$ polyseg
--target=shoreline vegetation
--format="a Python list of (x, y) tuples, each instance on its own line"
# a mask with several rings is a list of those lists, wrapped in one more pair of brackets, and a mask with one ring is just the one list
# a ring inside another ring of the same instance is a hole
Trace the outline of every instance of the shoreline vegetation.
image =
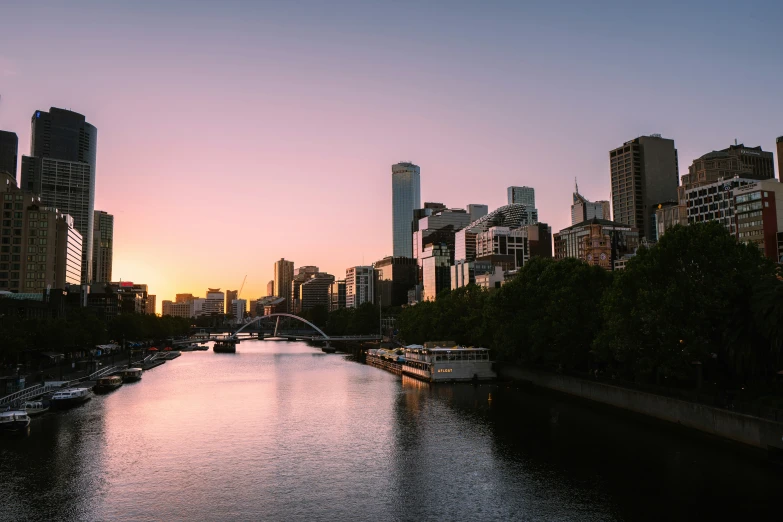
[(780, 266), (763, 257), (755, 245), (738, 243), (718, 222), (671, 227), (655, 246), (641, 248), (622, 271), (609, 272), (573, 258), (560, 260), (532, 258), (513, 279), (497, 289), (488, 290), (472, 285), (439, 294), (437, 300), (403, 308), (397, 320), (400, 336), (407, 343), (421, 343), (434, 339), (451, 339), (462, 345), (490, 347), (498, 361), (550, 371), (630, 383), (635, 386), (656, 386), (674, 390), (690, 391), (783, 410), (783, 382), (781, 348), (783, 337), (783, 279)]

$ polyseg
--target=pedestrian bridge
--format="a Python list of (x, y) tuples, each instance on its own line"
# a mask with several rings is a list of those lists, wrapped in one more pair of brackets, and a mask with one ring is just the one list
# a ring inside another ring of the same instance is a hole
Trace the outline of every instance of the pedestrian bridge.
[[(252, 325), (266, 319), (276, 319), (274, 332), (271, 338), (297, 340), (303, 340), (315, 342), (325, 342), (324, 351), (329, 352), (335, 352), (329, 342), (338, 341), (377, 341), (381, 340), (381, 335), (329, 336), (318, 327), (312, 323), (303, 318), (293, 314), (283, 313), (274, 313), (257, 317), (250, 321), (244, 324), (234, 332), (223, 336), (210, 336), (209, 340), (239, 343), (242, 338), (238, 335)], [(288, 332), (284, 332), (280, 327), (280, 322), (281, 318), (290, 318), (302, 322), (314, 330), (310, 335), (306, 331)], [(260, 333), (258, 339), (262, 340), (266, 338)]]

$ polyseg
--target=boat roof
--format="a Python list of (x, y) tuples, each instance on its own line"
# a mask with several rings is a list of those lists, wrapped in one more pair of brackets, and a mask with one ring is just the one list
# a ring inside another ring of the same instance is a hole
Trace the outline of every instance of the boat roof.
[(465, 347), (459, 346), (457, 347), (445, 348), (441, 347), (429, 348), (413, 348), (409, 347), (406, 349), (413, 350), (419, 350), (429, 352), (443, 353), (456, 352), (483, 351), (488, 351), (488, 348), (478, 347)]
[(140, 372), (144, 370), (142, 368), (134, 367), (132, 368), (128, 368), (122, 371), (136, 371)]
[(0, 418), (5, 418), (3, 417), (11, 418), (16, 416), (27, 415), (27, 413), (28, 412), (15, 410), (16, 411), (12, 411), (0, 412)]

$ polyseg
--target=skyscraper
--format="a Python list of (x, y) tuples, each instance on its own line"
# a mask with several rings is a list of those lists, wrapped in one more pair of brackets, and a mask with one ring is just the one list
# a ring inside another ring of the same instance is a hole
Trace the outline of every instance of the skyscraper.
[(156, 315), (156, 295), (152, 294), (147, 294), (146, 310), (146, 314), (151, 315)]
[(294, 265), (293, 261), (288, 261), (282, 258), (274, 263), (274, 289), (277, 297), (281, 297), (286, 299), (286, 310), (288, 310), (288, 303), (290, 300), (291, 284), (294, 274)]
[(480, 204), (469, 204), (467, 207), (467, 211), (470, 216), (470, 220), (471, 222), (475, 221), (484, 216), (488, 214), (488, 205)]
[(93, 264), (92, 273), (94, 282), (112, 282), (113, 245), (113, 215), (103, 211), (94, 211), (93, 246)]
[(412, 227), (413, 211), (420, 208), (420, 169), (417, 165), (407, 162), (402, 162), (392, 166), (392, 207), (393, 229), (393, 256), (411, 258), (413, 254), (412, 237)]
[(507, 195), (508, 205), (525, 205), (526, 209), (526, 224), (536, 224), (538, 221), (538, 215), (535, 203), (535, 193), (534, 188), (525, 186), (520, 187), (512, 186), (507, 188)]
[(609, 152), (612, 192), (613, 221), (638, 228), (640, 236), (655, 239), (654, 222), (655, 211), (659, 203), (678, 201), (678, 160), (674, 140), (662, 138), (659, 133), (636, 138)]
[(82, 283), (92, 282), (93, 231), (96, 172), (97, 129), (86, 121), (83, 115), (70, 111), (51, 107), (49, 112), (37, 111), (32, 115), (30, 157), (22, 156), (21, 188), (40, 194), (43, 205), (54, 207), (74, 218), (75, 227), (83, 235)]
[(571, 206), (571, 225), (575, 225), (594, 218), (609, 220), (610, 216), (610, 209), (608, 201), (599, 201), (593, 202), (589, 201), (579, 193), (578, 185), (575, 179), (575, 187), (573, 195), (572, 193), (573, 202)]
[(9, 174), (16, 180), (17, 173), (18, 153), (18, 137), (14, 132), (4, 131), (0, 131), (0, 172), (6, 172)]
[(224, 309), (226, 313), (232, 313), (233, 308), (232, 305), (234, 301), (238, 299), (238, 290), (226, 290), (225, 299), (225, 305)]
[(272, 280), (267, 283), (267, 296), (275, 296), (275, 284), (274, 280)]

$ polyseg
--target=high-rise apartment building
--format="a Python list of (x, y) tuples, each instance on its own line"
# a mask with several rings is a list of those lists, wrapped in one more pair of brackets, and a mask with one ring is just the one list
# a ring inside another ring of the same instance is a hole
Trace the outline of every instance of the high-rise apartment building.
[(274, 263), (274, 289), (277, 296), (286, 299), (285, 309), (290, 312), (290, 297), (291, 285), (294, 275), (294, 265), (293, 261), (288, 261), (282, 258)]
[(267, 284), (267, 296), (275, 296), (275, 284), (274, 280), (270, 280)]
[(573, 202), (571, 206), (571, 225), (575, 225), (584, 221), (595, 218), (608, 220), (610, 217), (610, 203), (607, 201), (599, 201), (593, 202), (589, 201), (579, 193), (578, 185), (575, 180), (575, 189), (573, 195)]
[(243, 299), (233, 299), (230, 303), (230, 312), (234, 317), (234, 323), (238, 325), (243, 323), (245, 316), (247, 312), (247, 300)]
[(4, 172), (10, 174), (17, 182), (18, 148), (18, 138), (15, 132), (4, 131), (0, 130), (0, 173)]
[(402, 162), (392, 166), (392, 209), (393, 231), (393, 256), (413, 258), (412, 231), (412, 222), (414, 210), (421, 207), (420, 186), (420, 167), (410, 162)]
[(76, 227), (83, 237), (82, 283), (92, 282), (93, 230), (96, 172), (97, 129), (86, 121), (83, 115), (70, 111), (51, 107), (49, 112), (36, 111), (31, 118), (31, 139), (30, 156), (22, 157), (21, 188), (40, 194), (43, 205), (56, 208), (72, 216)]
[(48, 288), (64, 288), (67, 284), (79, 285), (81, 280), (82, 235), (74, 228), (73, 217), (43, 205), (39, 196), (19, 188), (10, 173), (0, 173), (0, 201), (2, 205), (2, 220), (0, 230), (0, 290), (25, 293), (40, 292)]
[(218, 289), (210, 289), (207, 290), (205, 302), (204, 302), (202, 311), (204, 315), (220, 314), (219, 315), (224, 314), (225, 294)]
[(374, 275), (372, 266), (357, 266), (346, 269), (345, 287), (346, 289), (346, 308), (356, 308), (361, 305), (368, 302), (372, 303), (374, 299), (373, 293), (374, 289)]
[(103, 211), (94, 211), (93, 244), (93, 265), (92, 274), (94, 282), (108, 282), (112, 280), (113, 246), (113, 215), (107, 213)]
[(233, 307), (232, 309), (232, 304), (234, 300), (238, 299), (238, 290), (226, 290), (225, 305), (224, 310), (225, 308), (226, 313), (232, 313)]
[(148, 294), (147, 297), (146, 310), (146, 314), (151, 315), (156, 315), (156, 295), (152, 294)]
[(513, 186), (507, 188), (507, 195), (508, 205), (524, 205), (527, 217), (526, 220), (526, 224), (534, 224), (538, 222), (538, 214), (535, 203), (535, 192), (534, 188), (525, 186), (519, 187)]
[(658, 134), (636, 138), (609, 152), (612, 189), (612, 205), (614, 221), (639, 229), (640, 235), (647, 238), (656, 237), (654, 226), (654, 215), (658, 204), (669, 201), (677, 201), (678, 173), (677, 151), (673, 140), (663, 138)]
[(192, 317), (191, 312), (191, 304), (188, 302), (173, 302), (169, 300), (164, 300), (162, 303), (162, 316), (168, 316), (188, 318)]

